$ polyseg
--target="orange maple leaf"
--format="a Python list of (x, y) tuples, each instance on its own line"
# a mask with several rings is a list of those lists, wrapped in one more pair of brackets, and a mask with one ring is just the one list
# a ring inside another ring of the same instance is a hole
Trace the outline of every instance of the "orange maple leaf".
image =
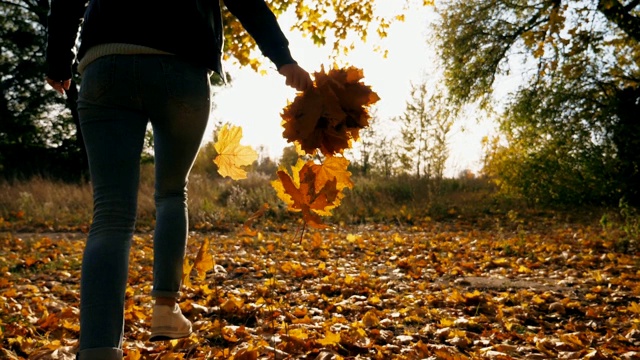
[(300, 146), (306, 153), (313, 154), (318, 150), (328, 156), (342, 153), (344, 149), (351, 147), (351, 142), (359, 139), (359, 130), (369, 125), (369, 118), (368, 107), (380, 99), (376, 93), (372, 91), (370, 87), (362, 83), (363, 74), (362, 70), (354, 67), (343, 69), (332, 69), (326, 74), (323, 68), (320, 72), (314, 73), (315, 81), (315, 87), (300, 94), (284, 109), (282, 115), (283, 137), (290, 142), (298, 142)]
[(340, 190), (353, 187), (353, 183), (351, 180), (351, 173), (347, 169), (349, 164), (349, 160), (343, 157), (326, 157), (322, 164), (314, 164), (310, 166), (312, 171), (316, 172), (316, 187), (323, 187), (325, 183), (334, 179), (337, 181), (336, 188)]
[(318, 228), (326, 228), (319, 216), (327, 216), (331, 214), (331, 210), (339, 205), (341, 200), (344, 196), (342, 190), (353, 186), (350, 177), (351, 173), (347, 171), (348, 160), (341, 157), (328, 157), (323, 164), (317, 164), (312, 161), (303, 162), (301, 159), (292, 169), (291, 175), (284, 168), (277, 171), (278, 179), (273, 181), (272, 185), (280, 198), (286, 203), (291, 211), (301, 211), (305, 222), (311, 226)]
[(234, 126), (229, 127), (225, 124), (218, 132), (218, 138), (214, 146), (215, 149), (218, 154), (213, 162), (218, 166), (218, 172), (223, 176), (228, 176), (234, 180), (243, 179), (247, 177), (247, 173), (242, 167), (252, 164), (258, 157), (257, 152), (248, 146), (240, 145), (240, 141), (242, 137), (242, 127)]

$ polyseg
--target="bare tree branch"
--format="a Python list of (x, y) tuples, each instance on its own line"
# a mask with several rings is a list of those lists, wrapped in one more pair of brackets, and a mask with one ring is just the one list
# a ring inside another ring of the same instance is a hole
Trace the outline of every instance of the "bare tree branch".
[(629, 12), (630, 11), (634, 9), (634, 8), (640, 4), (640, 0), (634, 0), (625, 6), (624, 7), (625, 11)]
[(632, 5), (637, 5), (640, 1), (636, 0), (625, 6), (617, 0), (599, 0), (598, 6), (598, 10), (604, 14), (607, 19), (615, 24), (623, 31), (633, 39), (638, 42), (640, 42), (640, 19), (630, 13), (630, 9), (626, 9)]

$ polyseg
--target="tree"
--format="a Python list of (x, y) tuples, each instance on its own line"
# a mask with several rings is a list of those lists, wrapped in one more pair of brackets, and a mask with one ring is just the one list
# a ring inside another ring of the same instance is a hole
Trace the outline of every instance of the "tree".
[(427, 83), (424, 81), (418, 85), (412, 84), (410, 99), (406, 103), (406, 108), (403, 115), (395, 119), (401, 126), (401, 136), (402, 144), (399, 155), (399, 159), (404, 169), (413, 170), (419, 179), (423, 175), (429, 178), (442, 179), (445, 163), (448, 156), (447, 137), (452, 125), (454, 112), (441, 93), (428, 94)]
[(0, 57), (0, 154), (0, 174), (10, 178), (23, 175), (45, 174), (72, 179), (86, 173), (86, 160), (81, 136), (77, 136), (77, 113), (75, 109), (76, 88), (74, 83), (67, 100), (63, 100), (52, 91), (44, 90), (44, 55), (46, 40), (46, 25), (49, 2), (45, 0), (0, 1), (0, 46), (2, 50)]
[(487, 172), (496, 175), (503, 185), (541, 202), (615, 202), (623, 195), (638, 204), (637, 192), (632, 191), (638, 182), (638, 155), (622, 150), (640, 136), (637, 126), (629, 126), (629, 104), (638, 99), (640, 47), (638, 42), (640, 31), (640, 1), (621, 2), (616, 0), (584, 1), (549, 0), (504, 0), (472, 1), (452, 0), (445, 2), (439, 10), (441, 21), (436, 24), (437, 50), (444, 64), (445, 83), (454, 102), (461, 104), (478, 100), (484, 105), (489, 105), (497, 78), (510, 72), (519, 60), (523, 68), (521, 85), (503, 103), (505, 111), (499, 120), (502, 137), (508, 145), (497, 153), (490, 154)]
[(227, 123), (218, 120), (214, 125), (212, 132), (212, 141), (206, 143), (201, 146), (193, 165), (191, 172), (193, 174), (206, 175), (210, 180), (223, 178), (218, 172), (217, 166), (213, 163), (213, 159), (215, 159), (218, 154), (215, 148), (215, 144), (217, 140), (217, 135), (222, 127)]
[[(0, 59), (0, 175), (7, 177), (37, 173), (78, 178), (87, 167), (76, 109), (77, 85), (73, 83), (64, 100), (44, 85), (44, 55), (46, 40), (46, 24), (49, 7), (49, 0), (0, 0), (0, 46), (3, 50)], [(375, 1), (346, 0), (338, 2), (326, 0), (312, 1), (266, 0), (268, 4), (277, 16), (289, 11), (295, 15), (296, 23), (293, 27), (319, 46), (331, 43), (336, 54), (344, 53), (352, 47), (355, 39), (367, 40), (372, 32), (383, 38), (392, 22), (402, 20), (401, 16), (380, 16), (375, 13)], [(259, 70), (263, 61), (257, 54), (256, 44), (235, 18), (223, 8), (223, 16), (225, 23), (225, 59), (235, 59), (239, 64)], [(26, 156), (30, 162), (22, 161)]]
[(295, 166), (298, 161), (299, 156), (297, 151), (295, 145), (290, 145), (283, 148), (283, 151), (278, 163), (278, 166), (286, 168), (290, 172), (292, 167)]
[(277, 176), (278, 166), (272, 159), (268, 154), (267, 148), (263, 145), (260, 145), (256, 150), (259, 155), (258, 159), (253, 163), (251, 167), (251, 171), (257, 173), (261, 174), (264, 176), (274, 178)]
[(367, 176), (371, 173), (373, 165), (373, 156), (376, 149), (379, 145), (379, 136), (376, 130), (380, 122), (375, 107), (370, 113), (369, 125), (359, 132), (360, 139), (354, 144), (354, 148), (357, 149), (357, 157), (350, 163), (350, 167), (352, 167), (354, 173), (357, 173), (363, 176)]
[(425, 162), (428, 161), (426, 154), (428, 150), (427, 147), (427, 129), (430, 124), (430, 116), (428, 113), (426, 101), (427, 92), (426, 83), (418, 85), (412, 84), (411, 91), (411, 98), (406, 101), (406, 109), (403, 115), (394, 119), (401, 127), (401, 137), (402, 143), (399, 155), (399, 159), (403, 169), (408, 171), (413, 170), (419, 179), (425, 171)]
[[(293, 1), (287, 0), (265, 0), (277, 17), (289, 11), (294, 13), (296, 22), (291, 28), (309, 37), (313, 43), (319, 46), (324, 46), (330, 42), (335, 54), (346, 53), (354, 47), (354, 39), (368, 40), (372, 31), (380, 38), (386, 37), (388, 29), (394, 21), (402, 21), (402, 14), (392, 15), (384, 15), (376, 14), (376, 0), (349, 0), (341, 1), (323, 0), (319, 1), (309, 0)], [(255, 55), (256, 43), (236, 19), (227, 11), (223, 11), (223, 20), (226, 25), (225, 32), (225, 57), (234, 59), (244, 66), (249, 66), (256, 70), (260, 69), (262, 62)], [(405, 0), (405, 10), (411, 6), (411, 0)], [(430, 0), (423, 0), (422, 5), (432, 4)]]
[(437, 180), (443, 179), (445, 165), (449, 155), (448, 136), (454, 121), (457, 112), (451, 104), (445, 97), (445, 91), (436, 88), (436, 92), (430, 97), (428, 102), (432, 116), (432, 126), (430, 130), (431, 146), (430, 154), (431, 174)]
[(388, 178), (396, 174), (399, 166), (399, 156), (395, 145), (397, 142), (394, 137), (384, 136), (379, 139), (376, 147), (372, 155), (372, 167), (375, 172), (381, 174), (384, 178)]

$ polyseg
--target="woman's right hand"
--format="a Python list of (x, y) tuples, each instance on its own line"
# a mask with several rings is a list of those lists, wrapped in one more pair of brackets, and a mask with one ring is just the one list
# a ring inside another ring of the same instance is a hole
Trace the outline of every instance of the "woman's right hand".
[(55, 90), (61, 94), (64, 94), (64, 91), (70, 89), (71, 79), (60, 81), (55, 80), (51, 79), (48, 77), (46, 77), (46, 82)]
[(278, 70), (281, 75), (285, 76), (287, 85), (296, 89), (299, 91), (304, 91), (313, 86), (313, 82), (308, 72), (301, 67), (297, 64), (293, 63), (294, 64), (288, 64), (281, 66), (279, 70)]

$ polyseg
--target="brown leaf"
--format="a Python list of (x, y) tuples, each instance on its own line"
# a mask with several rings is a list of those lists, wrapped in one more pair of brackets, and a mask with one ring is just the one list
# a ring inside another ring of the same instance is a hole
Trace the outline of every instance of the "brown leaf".
[(306, 153), (313, 154), (318, 150), (327, 156), (339, 154), (351, 146), (351, 142), (359, 139), (359, 130), (369, 125), (369, 116), (367, 108), (379, 100), (378, 95), (361, 82), (363, 75), (362, 69), (351, 67), (344, 69), (331, 69), (327, 74), (323, 69), (315, 74), (315, 87), (299, 94), (283, 111), (282, 115), (283, 137), (290, 142), (297, 142)]
[(240, 236), (247, 236), (252, 237), (257, 235), (259, 231), (251, 229), (252, 224), (257, 220), (263, 216), (265, 212), (269, 209), (269, 203), (264, 203), (259, 210), (255, 212), (244, 222), (243, 227), (243, 233), (240, 234)]

